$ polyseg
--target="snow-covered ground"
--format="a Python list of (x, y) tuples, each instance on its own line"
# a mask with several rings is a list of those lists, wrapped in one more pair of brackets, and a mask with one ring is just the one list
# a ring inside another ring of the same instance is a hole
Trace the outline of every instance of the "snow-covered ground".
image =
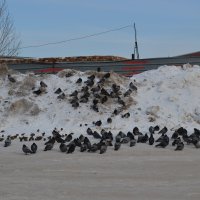
[[(32, 133), (39, 135), (45, 132), (45, 137), (49, 136), (54, 128), (65, 134), (74, 133), (74, 137), (78, 137), (80, 134), (87, 135), (86, 131), (88, 127), (100, 133), (102, 129), (110, 131), (115, 135), (120, 131), (127, 133), (137, 126), (142, 133), (149, 133), (149, 127), (158, 125), (160, 128), (167, 127), (169, 136), (181, 126), (187, 129), (189, 134), (193, 133), (194, 128), (200, 129), (200, 66), (185, 65), (184, 67), (166, 66), (136, 75), (131, 78), (126, 78), (111, 72), (109, 77), (102, 82), (102, 78), (107, 73), (99, 72), (83, 72), (68, 70), (61, 71), (57, 74), (36, 75), (32, 73), (24, 74), (9, 72), (16, 82), (12, 82), (8, 80), (7, 74), (2, 73), (0, 77), (0, 138), (16, 134), (28, 136)], [(130, 199), (200, 199), (199, 186), (200, 182), (199, 167), (200, 161), (199, 150), (192, 145), (185, 145), (184, 151), (176, 152), (170, 143), (165, 149), (156, 148), (147, 144), (138, 144), (132, 148), (125, 144), (119, 151), (113, 151), (113, 147), (109, 147), (106, 153), (102, 155), (95, 153), (80, 153), (78, 149), (71, 155), (62, 154), (57, 143), (52, 151), (44, 152), (44, 141), (37, 141), (39, 151), (33, 155), (25, 156), (22, 150), (22, 143), (16, 138), (8, 148), (3, 147), (4, 141), (0, 142), (0, 199), (4, 200), (49, 199)], [(99, 113), (92, 109), (94, 99), (102, 101), (103, 95), (98, 99), (97, 95), (101, 92), (91, 93), (91, 89), (99, 85), (110, 94), (113, 90), (113, 84), (120, 86), (118, 94), (122, 103), (116, 98), (109, 96), (105, 103), (97, 103)], [(95, 74), (94, 85), (89, 88), (90, 96), (87, 103), (80, 102), (85, 83), (92, 74)], [(77, 89), (79, 106), (75, 109), (70, 102), (74, 98), (70, 95)], [(132, 87), (132, 93), (127, 96), (123, 96), (130, 88), (131, 81), (137, 90)], [(42, 80), (48, 87), (39, 87)], [(63, 91), (59, 94), (54, 93), (59, 87)], [(38, 89), (42, 90), (41, 95), (34, 94)], [(102, 126), (96, 126), (95, 122), (102, 121)], [(129, 112), (131, 117), (122, 117)], [(76, 83), (79, 78), (83, 79), (81, 83)], [(112, 123), (107, 122), (108, 117), (112, 119)], [(58, 98), (62, 93), (66, 95), (62, 98)], [(29, 146), (33, 142), (24, 142)], [(114, 114), (115, 109), (121, 112)]]

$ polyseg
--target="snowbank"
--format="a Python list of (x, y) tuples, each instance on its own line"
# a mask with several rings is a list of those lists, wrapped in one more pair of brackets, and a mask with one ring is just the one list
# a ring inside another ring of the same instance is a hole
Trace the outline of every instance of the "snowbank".
[[(68, 70), (63, 70), (57, 74), (35, 75), (30, 73), (26, 74), (21, 74), (17, 73), (11, 75), (16, 79), (15, 83), (10, 82), (6, 76), (0, 78), (0, 130), (4, 130), (8, 134), (11, 132), (20, 133), (25, 132), (30, 133), (35, 131), (39, 128), (43, 131), (50, 133), (55, 127), (80, 134), (85, 131), (88, 127), (99, 130), (102, 128), (111, 130), (116, 134), (119, 130), (126, 131), (131, 131), (133, 127), (137, 126), (144, 131), (147, 131), (149, 126), (154, 125), (166, 126), (172, 129), (182, 126), (192, 131), (194, 127), (200, 128), (200, 95), (199, 91), (200, 85), (200, 66), (195, 66), (191, 67), (187, 65), (183, 67), (169, 66), (163, 66), (155, 70), (147, 71), (129, 78), (123, 77), (114, 73), (110, 73), (110, 77), (106, 79), (102, 84), (101, 81), (105, 73), (101, 72), (83, 72)], [(120, 87), (118, 95), (123, 102), (120, 104), (119, 99), (108, 96), (108, 100), (104, 103), (98, 103), (99, 112), (94, 111), (91, 107), (93, 105), (94, 95), (91, 95), (86, 103), (80, 103), (80, 96), (84, 94), (81, 90), (87, 84), (85, 83), (92, 74), (95, 74), (94, 85), (88, 88), (90, 93), (93, 87), (99, 86), (103, 88), (110, 94), (113, 90), (112, 85), (114, 84)], [(72, 99), (71, 95), (76, 89), (79, 94), (79, 107), (74, 108), (70, 102)], [(123, 96), (130, 88), (131, 81), (137, 89), (133, 91), (128, 96)], [(33, 92), (45, 87), (40, 86), (41, 80), (48, 86), (38, 95)], [(60, 99), (55, 92), (59, 87), (65, 95)], [(101, 127), (96, 127), (93, 122), (99, 120), (103, 121)], [(122, 115), (128, 112), (130, 113), (130, 118), (122, 118)], [(113, 119), (111, 124), (107, 122), (108, 117)], [(75, 83), (79, 78), (83, 79), (81, 83)], [(117, 114), (113, 114), (115, 109), (119, 111)]]

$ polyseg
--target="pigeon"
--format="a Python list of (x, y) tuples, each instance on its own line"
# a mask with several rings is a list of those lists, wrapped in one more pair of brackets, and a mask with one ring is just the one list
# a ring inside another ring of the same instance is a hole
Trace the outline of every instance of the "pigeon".
[(121, 111), (116, 109), (113, 111), (114, 116), (115, 115), (118, 115)]
[(115, 142), (114, 146), (114, 150), (117, 151), (119, 150), (121, 146), (121, 142)]
[(47, 84), (42, 81), (40, 83), (41, 88), (42, 87), (47, 87)]
[(4, 143), (4, 147), (7, 147), (11, 145), (11, 140), (10, 136), (8, 136)]
[(185, 128), (181, 127), (176, 130), (176, 131), (179, 135), (183, 135), (187, 134), (187, 130)]
[(149, 139), (149, 137), (146, 133), (144, 136), (142, 135), (138, 137), (137, 143), (146, 143)]
[(80, 147), (81, 147), (81, 140), (79, 138), (75, 138), (73, 141), (75, 145), (75, 146)]
[(96, 131), (94, 131), (93, 134), (92, 134), (95, 139), (101, 139), (102, 138), (100, 134)]
[(31, 154), (33, 152), (24, 144), (23, 143), (22, 150), (26, 155), (28, 154)]
[(199, 139), (200, 137), (200, 130), (196, 128), (194, 128), (194, 133)]
[(68, 95), (73, 97), (78, 95), (78, 91), (76, 90), (70, 94), (71, 95)]
[(112, 119), (110, 118), (108, 118), (107, 121), (107, 123), (112, 123)]
[(137, 91), (137, 87), (131, 82), (129, 85), (130, 89), (134, 91)]
[(81, 97), (80, 103), (87, 103), (89, 99), (87, 97), (83, 97), (82, 99)]
[(99, 101), (98, 99), (94, 99), (93, 102), (94, 105), (97, 105)]
[(112, 87), (112, 89), (114, 93), (118, 93), (120, 90), (120, 86), (119, 86), (115, 84), (113, 84)]
[(87, 128), (86, 132), (87, 132), (88, 135), (92, 135), (93, 133), (92, 129), (91, 128)]
[(95, 79), (95, 75), (93, 74), (87, 78), (90, 80), (94, 80)]
[(181, 138), (179, 137), (177, 137), (177, 139), (176, 137), (172, 143), (172, 146), (174, 146), (181, 142)]
[(65, 140), (60, 137), (55, 137), (55, 140), (59, 143), (65, 143)]
[(78, 78), (76, 82), (77, 84), (82, 83), (82, 79), (80, 78)]
[(109, 96), (109, 94), (103, 87), (101, 90), (101, 94), (104, 95)]
[(76, 146), (74, 142), (73, 142), (69, 144), (69, 147), (67, 151), (67, 154), (72, 153), (75, 151)]
[(125, 106), (125, 102), (118, 96), (118, 103), (122, 105), (123, 106)]
[(143, 135), (139, 130), (139, 128), (138, 127), (134, 127), (133, 130), (133, 134), (136, 135)]
[(130, 113), (129, 112), (124, 114), (120, 117), (125, 118), (129, 118), (130, 117)]
[(104, 73), (103, 78), (108, 79), (110, 77), (110, 73), (109, 72), (105, 74)]
[(83, 143), (86, 144), (88, 149), (90, 149), (91, 145), (91, 143), (89, 139), (87, 138), (89, 137), (85, 137)]
[(196, 148), (200, 148), (200, 141), (198, 140), (192, 140), (192, 142)]
[(174, 150), (177, 151), (183, 150), (184, 146), (184, 143), (183, 142), (179, 142), (177, 145), (176, 149)]
[(56, 94), (60, 94), (62, 91), (59, 87), (54, 93)]
[(133, 134), (132, 132), (131, 134), (130, 130), (127, 134), (127, 138), (128, 137), (132, 140), (136, 139), (135, 138)]
[(54, 145), (53, 143), (47, 143), (44, 149), (44, 151), (47, 151), (52, 150), (52, 149)]
[(64, 99), (65, 98), (65, 94), (63, 93), (61, 94), (58, 96), (57, 95), (57, 99)]
[(55, 141), (55, 137), (51, 137), (50, 135), (49, 140), (43, 145), (48, 145), (46, 144), (50, 143), (54, 144), (56, 140)]
[(122, 139), (120, 135), (121, 134), (117, 134), (115, 138), (115, 140), (117, 143), (121, 143), (121, 139)]
[(87, 86), (92, 87), (94, 84), (94, 80), (93, 79), (89, 79), (84, 82), (84, 84), (85, 82)]
[(61, 143), (59, 147), (60, 151), (63, 152), (67, 152), (68, 148), (66, 144), (62, 143)]
[(164, 135), (162, 140), (161, 140), (159, 144), (155, 145), (155, 147), (160, 147), (165, 148), (169, 143), (169, 137), (166, 135)]
[(91, 88), (91, 91), (94, 93), (96, 93), (100, 91), (101, 87), (98, 85), (95, 87)]
[(13, 83), (17, 82), (16, 81), (9, 73), (8, 75), (8, 80)]
[(92, 144), (88, 151), (89, 152), (96, 152), (98, 150), (98, 146), (95, 142), (94, 144)]
[(97, 121), (94, 123), (96, 127), (97, 126), (101, 126), (102, 124), (101, 120)]
[(71, 133), (67, 135), (65, 139), (65, 142), (70, 142), (72, 140), (73, 136), (72, 137), (73, 133)]
[(39, 95), (43, 92), (39, 89), (32, 92), (35, 93), (33, 94)]
[(106, 79), (105, 78), (101, 78), (98, 82), (98, 84), (99, 84), (103, 85)]
[(97, 106), (98, 105), (92, 105), (91, 107), (95, 112), (99, 112), (99, 110)]
[(131, 91), (133, 90), (129, 89), (124, 93), (124, 97), (126, 97), (131, 96), (129, 95), (133, 92)]
[(82, 142), (84, 142), (85, 136), (83, 136), (82, 133), (79, 137), (79, 140)]
[(159, 142), (163, 141), (163, 139), (165, 135), (164, 133), (154, 142)]
[(101, 145), (100, 150), (100, 154), (101, 154), (105, 153), (107, 149), (107, 146), (104, 141)]
[(37, 149), (37, 147), (36, 143), (34, 143), (31, 145), (31, 149), (32, 153), (36, 153)]
[(158, 134), (164, 134), (168, 131), (167, 127), (165, 127), (159, 131)]
[(101, 103), (103, 104), (109, 99), (107, 98), (109, 97), (105, 96), (101, 98)]
[(136, 145), (136, 140), (135, 139), (131, 139), (130, 142), (130, 147), (132, 147)]
[(154, 131), (159, 131), (159, 129), (160, 129), (158, 125), (157, 124), (154, 128)]
[(122, 138), (127, 137), (125, 133), (121, 131), (119, 131), (118, 135)]
[(73, 103), (72, 104), (73, 109), (74, 108), (78, 108), (79, 107), (79, 103), (77, 101)]
[(130, 142), (130, 138), (127, 136), (123, 138), (122, 138), (121, 142), (122, 144), (126, 144)]
[(156, 145), (154, 146), (156, 147), (160, 147), (164, 148), (168, 145), (168, 141), (167, 143), (164, 139), (163, 141)]
[(175, 139), (178, 138), (179, 134), (176, 130), (172, 135), (171, 138), (171, 139)]
[(149, 138), (149, 145), (153, 145), (155, 140), (154, 139), (152, 132)]
[(153, 126), (150, 126), (149, 129), (150, 134), (154, 134), (155, 129), (154, 128)]
[(82, 152), (86, 151), (88, 147), (87, 144), (83, 143), (82, 145), (81, 143), (80, 152)]

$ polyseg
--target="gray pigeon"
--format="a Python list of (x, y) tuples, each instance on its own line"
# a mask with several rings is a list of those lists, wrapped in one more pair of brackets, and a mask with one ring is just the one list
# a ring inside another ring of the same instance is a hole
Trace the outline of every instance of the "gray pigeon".
[(177, 145), (176, 149), (174, 150), (177, 151), (178, 150), (179, 151), (183, 150), (184, 146), (184, 143), (183, 142), (179, 142)]
[(100, 154), (101, 154), (105, 153), (107, 149), (107, 145), (104, 143), (103, 142), (100, 148)]
[(17, 81), (9, 74), (8, 73), (8, 78), (10, 82), (15, 83)]
[(130, 142), (130, 147), (132, 147), (136, 145), (136, 140), (135, 139), (131, 139)]
[(44, 149), (44, 151), (47, 151), (52, 150), (52, 149), (54, 145), (53, 143), (47, 143)]
[(121, 143), (120, 142), (116, 142), (114, 145), (114, 150), (117, 151), (120, 149), (121, 145)]
[(23, 143), (22, 150), (26, 155), (28, 154), (31, 154), (33, 152), (24, 144)]
[(5, 141), (4, 146), (5, 147), (7, 147), (11, 145), (11, 139), (9, 135)]
[(61, 152), (67, 152), (68, 148), (66, 144), (62, 143), (61, 143), (59, 147)]

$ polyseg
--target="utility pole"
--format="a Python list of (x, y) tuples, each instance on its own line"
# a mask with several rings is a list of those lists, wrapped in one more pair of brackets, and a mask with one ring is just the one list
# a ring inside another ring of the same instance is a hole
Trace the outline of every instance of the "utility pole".
[(134, 28), (135, 40), (134, 53), (134, 59), (139, 59), (139, 53), (137, 41), (137, 35), (135, 23), (134, 24)]

